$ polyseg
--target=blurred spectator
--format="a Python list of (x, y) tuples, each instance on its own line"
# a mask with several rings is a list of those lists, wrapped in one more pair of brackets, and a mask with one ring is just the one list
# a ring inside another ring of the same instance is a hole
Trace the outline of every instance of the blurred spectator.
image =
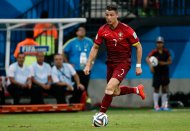
[(75, 37), (66, 42), (63, 48), (64, 54), (65, 54), (67, 58), (66, 60), (71, 64), (72, 64), (80, 78), (81, 83), (85, 86), (86, 91), (87, 91), (88, 83), (89, 83), (90, 75), (85, 75), (83, 71), (84, 68), (87, 62), (92, 45), (93, 47), (93, 42), (91, 38), (86, 37), (86, 31), (84, 27), (79, 27), (77, 31), (76, 32), (77, 37)]
[[(153, 73), (153, 85), (152, 85), (154, 88), (153, 98), (154, 102), (154, 108), (157, 112), (158, 111), (162, 109), (165, 110), (169, 110), (168, 105), (168, 96), (167, 96), (169, 85), (170, 80), (169, 77), (169, 66), (172, 62), (171, 56), (168, 50), (169, 49), (164, 48), (164, 41), (163, 37), (159, 36), (156, 41), (156, 49), (155, 49), (151, 51), (146, 59), (147, 62), (150, 68), (152, 73)], [(151, 56), (155, 56), (158, 60), (158, 65), (155, 67), (152, 66), (149, 60), (149, 59)], [(162, 104), (160, 109), (158, 102), (159, 100), (159, 94), (160, 86), (162, 86), (162, 98), (161, 96)]]
[(158, 15), (159, 9), (159, 0), (133, 0), (132, 3), (132, 4), (135, 9), (136, 15), (139, 16), (151, 16)]
[[(79, 76), (78, 75), (72, 65), (71, 65), (67, 63), (63, 63), (63, 56), (60, 54), (56, 54), (54, 57), (55, 66), (52, 69), (52, 76), (53, 82), (54, 87), (59, 87), (59, 90), (57, 90), (57, 93), (62, 93), (70, 91), (71, 92), (72, 90), (73, 97), (72, 97), (70, 102), (73, 103), (79, 103), (84, 89), (84, 87), (80, 82)], [(72, 76), (74, 78), (75, 84), (72, 80)]]
[(0, 105), (6, 104), (5, 103), (5, 98), (4, 91), (3, 80), (3, 76), (0, 76)]
[[(58, 48), (57, 41), (58, 35), (56, 27), (53, 24), (49, 23), (39, 23), (35, 25), (34, 30), (34, 37), (35, 41), (39, 43), (41, 47), (42, 46), (48, 46), (49, 48), (48, 52), (46, 53), (45, 54), (45, 62), (47, 62), (52, 65), (53, 60), (53, 56), (56, 52), (57, 53)], [(40, 19), (48, 18), (48, 13), (47, 11), (43, 11), (41, 14), (40, 18), (42, 18)]]
[(51, 78), (51, 69), (50, 65), (45, 62), (44, 61), (44, 54), (43, 52), (39, 52), (38, 54), (37, 52), (37, 62), (32, 65), (31, 68), (32, 87), (31, 90), (31, 96), (33, 99), (32, 104), (44, 104), (43, 95), (43, 93), (48, 93), (49, 89), (50, 91), (52, 79)]
[(20, 97), (23, 95), (28, 95), (30, 94), (30, 90), (32, 85), (30, 76), (30, 72), (29, 68), (24, 65), (25, 55), (22, 53), (18, 53), (17, 56), (17, 62), (11, 64), (8, 70), (8, 75), (10, 82), (10, 83), (7, 89), (12, 96), (14, 100), (14, 104), (19, 104)]
[[(27, 65), (28, 66), (35, 62), (36, 62), (36, 52), (32, 52), (31, 49), (32, 46), (38, 46), (38, 42), (37, 44), (33, 39), (33, 31), (26, 31), (26, 39), (17, 44), (17, 46), (14, 52), (14, 57), (17, 58), (19, 53), (23, 53), (25, 54), (25, 58), (24, 65)], [(28, 52), (22, 52), (21, 48), (22, 50), (22, 48), (26, 51), (30, 51)]]

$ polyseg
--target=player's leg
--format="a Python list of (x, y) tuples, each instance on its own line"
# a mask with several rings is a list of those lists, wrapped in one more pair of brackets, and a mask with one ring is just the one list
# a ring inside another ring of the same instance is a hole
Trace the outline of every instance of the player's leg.
[(118, 87), (119, 88), (114, 91), (114, 96), (126, 95), (127, 94), (136, 94), (140, 96), (143, 100), (145, 99), (144, 86), (141, 84), (136, 87), (133, 87), (122, 85)]
[(110, 87), (111, 89), (110, 85), (109, 87), (107, 86), (111, 84), (113, 80), (111, 80), (113, 72), (114, 72), (114, 66), (115, 68), (114, 64), (107, 64), (107, 84), (108, 82), (106, 89), (105, 90), (105, 94), (102, 100), (100, 111), (100, 112), (104, 112), (105, 113), (110, 105), (112, 101), (113, 93), (109, 93), (112, 92), (107, 90), (111, 90)]
[(111, 78), (108, 83), (105, 90), (105, 94), (103, 98), (101, 106), (100, 111), (101, 112), (105, 113), (110, 105), (112, 101), (113, 95), (114, 92), (117, 87), (118, 89), (118, 87), (120, 83), (120, 81), (115, 78)]
[(13, 98), (13, 103), (14, 105), (18, 105), (22, 94), (22, 88), (18, 86), (15, 84), (10, 84), (7, 89), (9, 93), (10, 93)]
[(31, 91), (30, 89), (31, 95), (31, 104), (44, 104), (43, 91), (44, 91), (43, 87), (40, 86), (33, 83), (32, 86)]
[(160, 82), (160, 77), (159, 77), (155, 75), (153, 77), (153, 83), (154, 93), (153, 94), (154, 108), (157, 112), (158, 110), (159, 112), (160, 108), (158, 103), (159, 99), (159, 92), (161, 83)]
[(162, 88), (162, 94), (161, 98), (162, 106), (163, 110), (165, 108), (168, 108), (168, 95), (167, 97), (168, 89), (168, 85), (163, 85)]
[(160, 107), (158, 103), (159, 101), (159, 87), (154, 87), (153, 99), (154, 103), (154, 108), (156, 111), (160, 110)]
[[(134, 93), (135, 94), (139, 94), (137, 95), (141, 96), (142, 99), (145, 99), (144, 88), (144, 86), (143, 85), (139, 85), (136, 87), (131, 87), (123, 85), (121, 86), (117, 86), (119, 87), (115, 88), (114, 92), (114, 96), (118, 96), (123, 95)], [(119, 64), (113, 73), (112, 79), (113, 78), (115, 78), (121, 82), (124, 79), (130, 68), (130, 66), (125, 63), (121, 63), (123, 64)]]
[(4, 105), (5, 104), (5, 100), (4, 89), (3, 85), (0, 83), (0, 105)]
[(161, 96), (162, 104), (162, 109), (165, 110), (169, 110), (168, 105), (168, 97), (169, 83), (169, 77), (168, 76), (164, 76), (163, 78), (162, 76), (162, 98)]
[(56, 98), (57, 104), (65, 104), (66, 102), (65, 98), (66, 86), (61, 86), (54, 84), (53, 84), (49, 91), (50, 94)]

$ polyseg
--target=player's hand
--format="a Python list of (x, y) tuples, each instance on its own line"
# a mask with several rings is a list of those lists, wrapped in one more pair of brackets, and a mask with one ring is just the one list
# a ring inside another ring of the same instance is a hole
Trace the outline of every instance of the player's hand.
[(46, 89), (46, 85), (45, 84), (41, 84), (41, 87), (44, 89)]
[(166, 65), (166, 62), (162, 61), (159, 61), (159, 65)]
[(150, 66), (150, 70), (153, 74), (154, 72), (154, 67)]
[(51, 86), (49, 85), (44, 85), (44, 87), (42, 87), (46, 90), (49, 90)]
[(78, 83), (77, 88), (83, 90), (85, 89), (84, 85), (80, 84), (79, 85)]
[(32, 84), (30, 83), (31, 84), (27, 84), (28, 89), (31, 89), (32, 88)]
[(74, 88), (72, 86), (68, 85), (67, 86), (67, 90), (70, 91), (74, 91)]
[(28, 85), (26, 84), (22, 84), (19, 86), (23, 89), (28, 87)]
[(90, 66), (86, 65), (84, 69), (85, 70), (83, 70), (85, 75), (89, 75), (90, 73)]
[(138, 76), (142, 74), (142, 71), (141, 67), (136, 67), (136, 75)]

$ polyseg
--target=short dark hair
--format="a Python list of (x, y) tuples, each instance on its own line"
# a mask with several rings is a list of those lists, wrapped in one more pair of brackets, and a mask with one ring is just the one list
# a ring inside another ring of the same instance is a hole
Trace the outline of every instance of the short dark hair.
[(114, 10), (113, 11), (117, 12), (118, 10), (118, 9), (117, 5), (113, 4), (108, 5), (106, 6), (106, 10), (110, 11)]
[(85, 30), (86, 32), (86, 28), (83, 26), (79, 26), (77, 29), (77, 31), (81, 28)]
[(59, 53), (55, 53), (57, 54), (54, 54), (54, 58), (57, 56), (61, 56), (63, 55)]
[(23, 52), (19, 52), (17, 56), (18, 58), (20, 55), (24, 55), (25, 58), (25, 54)]

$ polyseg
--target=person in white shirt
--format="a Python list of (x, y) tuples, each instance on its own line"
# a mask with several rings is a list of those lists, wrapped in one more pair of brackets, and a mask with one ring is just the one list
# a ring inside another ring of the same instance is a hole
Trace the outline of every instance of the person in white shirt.
[(6, 79), (2, 76), (0, 76), (0, 105), (4, 105), (5, 103), (5, 94), (4, 96), (5, 91), (4, 93), (4, 88), (3, 79)]
[[(80, 82), (80, 79), (78, 75), (72, 65), (67, 63), (63, 63), (63, 56), (61, 54), (57, 54), (54, 56), (54, 60), (55, 66), (53, 66), (52, 71), (52, 79), (54, 84), (52, 85), (55, 87), (59, 87), (59, 89), (61, 93), (70, 91), (71, 92), (72, 90), (73, 97), (72, 97), (70, 102), (73, 103), (79, 103), (80, 101), (81, 96), (85, 88)], [(74, 81), (73, 83), (72, 79), (73, 77)]]
[(52, 79), (51, 78), (51, 68), (49, 64), (45, 62), (44, 61), (44, 53), (42, 52), (38, 52), (36, 56), (37, 60), (37, 62), (32, 64), (30, 68), (31, 72), (32, 84), (31, 92), (31, 96), (33, 101), (30, 103), (35, 104), (44, 104), (43, 93), (48, 93), (48, 92), (51, 88)]
[(32, 85), (31, 80), (30, 71), (28, 67), (24, 66), (25, 55), (23, 53), (19, 53), (17, 58), (17, 62), (11, 64), (8, 70), (8, 76), (10, 83), (7, 89), (12, 96), (14, 100), (14, 104), (19, 104), (20, 98), (23, 95), (28, 95), (30, 94), (30, 90)]

